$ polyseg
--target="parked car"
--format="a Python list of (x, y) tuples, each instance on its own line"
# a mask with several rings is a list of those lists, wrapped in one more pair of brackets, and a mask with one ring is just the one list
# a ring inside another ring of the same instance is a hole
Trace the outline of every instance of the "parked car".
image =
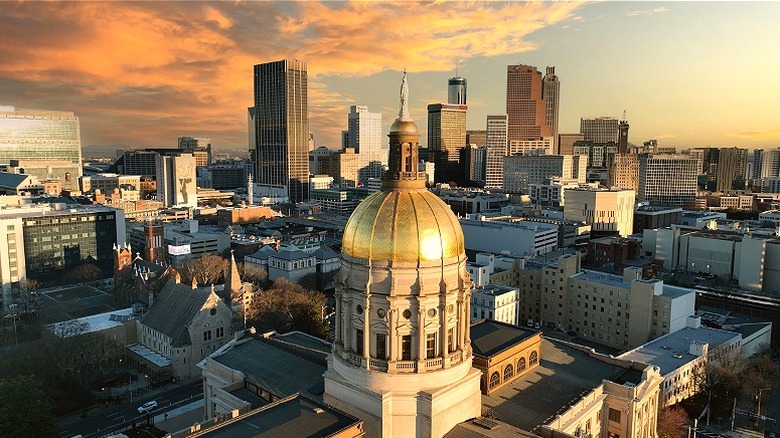
[(156, 409), (157, 409), (158, 405), (158, 403), (154, 400), (147, 402), (140, 406), (137, 410), (139, 414), (143, 414), (151, 412)]

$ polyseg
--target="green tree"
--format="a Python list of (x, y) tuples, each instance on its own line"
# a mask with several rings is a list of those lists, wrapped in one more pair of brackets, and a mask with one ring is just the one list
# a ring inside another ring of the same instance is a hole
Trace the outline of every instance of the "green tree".
[(29, 375), (8, 380), (0, 379), (0, 437), (18, 437), (51, 436), (56, 434), (55, 421), (52, 411), (52, 403), (43, 389), (41, 382)]

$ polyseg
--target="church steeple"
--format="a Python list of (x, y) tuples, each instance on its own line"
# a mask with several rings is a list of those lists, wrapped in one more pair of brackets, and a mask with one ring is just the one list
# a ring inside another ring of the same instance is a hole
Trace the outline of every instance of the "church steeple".
[(226, 296), (230, 297), (234, 293), (238, 292), (242, 286), (242, 282), (238, 270), (234, 255), (234, 251), (232, 249), (230, 252), (230, 262), (229, 267), (227, 273), (225, 284), (225, 292)]

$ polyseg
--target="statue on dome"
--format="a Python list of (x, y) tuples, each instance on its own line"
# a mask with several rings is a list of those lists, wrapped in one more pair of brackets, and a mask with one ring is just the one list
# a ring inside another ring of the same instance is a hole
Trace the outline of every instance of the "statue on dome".
[(409, 90), (407, 80), (407, 73), (405, 68), (404, 72), (400, 92), (400, 102), (399, 119), (404, 120), (410, 119), (408, 107), (408, 100)]

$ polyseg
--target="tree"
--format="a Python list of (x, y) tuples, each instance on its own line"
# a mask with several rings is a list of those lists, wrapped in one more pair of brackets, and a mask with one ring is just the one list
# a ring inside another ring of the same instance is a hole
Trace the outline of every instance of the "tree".
[(731, 402), (738, 394), (742, 384), (740, 375), (744, 369), (745, 361), (742, 357), (739, 348), (728, 351), (724, 349), (720, 349), (709, 355), (705, 363), (695, 375), (695, 381), (701, 390), (701, 394), (706, 397), (703, 404), (710, 407), (708, 414), (708, 419), (711, 414), (722, 417), (730, 416), (732, 406)]
[(325, 303), (325, 297), (322, 293), (305, 289), (300, 285), (284, 279), (278, 279), (266, 290), (257, 292), (250, 307), (247, 311), (247, 318), (250, 324), (262, 331), (275, 330), (279, 332), (298, 330), (324, 339), (327, 332), (327, 324), (322, 318), (322, 310)]
[(238, 264), (238, 270), (242, 281), (249, 282), (253, 284), (258, 286), (263, 284), (267, 278), (267, 273), (262, 269), (251, 263), (245, 262)]
[(63, 278), (65, 284), (79, 283), (97, 280), (103, 276), (101, 269), (95, 265), (90, 263), (85, 263), (78, 265), (71, 268), (66, 272)]
[(190, 283), (194, 277), (199, 285), (204, 285), (217, 284), (223, 282), (230, 262), (217, 254), (206, 254), (201, 256), (185, 260), (179, 264), (178, 269), (182, 277), (182, 282)]
[(664, 407), (659, 409), (657, 420), (657, 432), (659, 438), (686, 438), (688, 432), (687, 430), (687, 426), (689, 419), (688, 415), (684, 409), (678, 406), (671, 407)]
[(55, 420), (52, 410), (52, 403), (43, 389), (41, 382), (29, 375), (8, 380), (0, 379), (0, 436), (7, 437), (18, 437), (47, 436), (54, 435), (56, 431)]

